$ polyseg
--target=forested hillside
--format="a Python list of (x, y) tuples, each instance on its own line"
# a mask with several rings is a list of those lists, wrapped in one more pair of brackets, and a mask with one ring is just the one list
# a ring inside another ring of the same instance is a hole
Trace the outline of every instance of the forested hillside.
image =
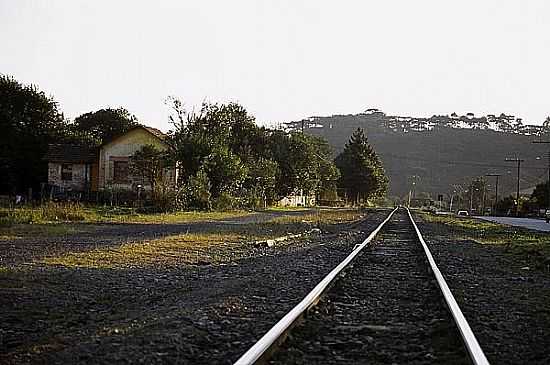
[[(537, 145), (530, 143), (534, 140), (548, 139), (549, 119), (542, 126), (524, 125), (521, 119), (506, 115), (475, 117), (471, 114), (464, 116), (435, 116), (428, 118), (417, 118), (389, 116), (380, 111), (371, 109), (364, 113), (353, 115), (341, 115), (326, 117), (314, 117), (304, 120), (285, 124), (290, 129), (299, 130), (303, 128), (304, 132), (326, 138), (336, 154), (340, 152), (352, 133), (359, 127), (365, 130), (369, 140), (381, 158), (390, 181), (389, 195), (405, 196), (416, 180), (416, 194), (428, 193), (433, 197), (442, 194), (450, 193), (453, 189), (452, 185), (467, 185), (472, 178), (490, 173), (501, 173), (499, 190), (503, 193), (510, 193), (516, 190), (517, 164), (503, 161), (508, 157), (518, 157), (525, 160), (521, 167), (521, 189), (532, 187), (547, 178), (546, 161), (544, 157), (548, 145)], [(542, 160), (536, 157), (543, 156)]]

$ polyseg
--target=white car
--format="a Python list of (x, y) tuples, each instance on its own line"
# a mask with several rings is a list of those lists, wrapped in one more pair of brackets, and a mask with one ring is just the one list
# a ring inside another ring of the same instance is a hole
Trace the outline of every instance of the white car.
[(469, 216), (469, 215), (468, 211), (464, 210), (459, 210), (457, 213), (458, 216)]

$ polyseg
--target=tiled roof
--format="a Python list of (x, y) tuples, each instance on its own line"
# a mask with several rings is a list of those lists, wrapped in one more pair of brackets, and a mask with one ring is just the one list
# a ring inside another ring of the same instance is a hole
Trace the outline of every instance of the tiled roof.
[(136, 129), (142, 129), (147, 131), (162, 141), (165, 141), (167, 135), (158, 129), (155, 128), (142, 125), (138, 125), (131, 128), (125, 132), (118, 135), (109, 140), (110, 141), (106, 141), (101, 145), (103, 146), (112, 143), (119, 138)]
[(97, 158), (97, 148), (93, 148), (88, 146), (83, 145), (71, 144), (50, 144), (48, 147), (48, 151), (44, 157), (44, 159), (50, 162), (75, 163), (90, 163), (94, 162)]
[(166, 134), (161, 131), (158, 129), (152, 127), (144, 126), (140, 126), (144, 129), (148, 131), (152, 134), (159, 138), (159, 139), (163, 140), (166, 138)]

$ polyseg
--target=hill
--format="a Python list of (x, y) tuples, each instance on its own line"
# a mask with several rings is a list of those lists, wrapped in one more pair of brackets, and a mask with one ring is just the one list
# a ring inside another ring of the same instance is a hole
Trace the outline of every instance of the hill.
[[(549, 139), (549, 120), (542, 126), (524, 125), (520, 119), (502, 114), (498, 117), (491, 115), (477, 118), (470, 114), (463, 116), (435, 116), (428, 118), (417, 118), (394, 116), (389, 116), (380, 111), (371, 109), (364, 113), (353, 115), (337, 115), (325, 117), (312, 117), (306, 120), (286, 123), (286, 128), (324, 137), (334, 149), (335, 155), (339, 153), (355, 129), (362, 128), (366, 131), (369, 141), (380, 156), (390, 180), (390, 195), (404, 197), (412, 187), (412, 182), (416, 180), (416, 194), (427, 193), (434, 197), (440, 194), (449, 194), (454, 190), (453, 185), (467, 186), (473, 178), (491, 173), (503, 174), (499, 182), (499, 195), (515, 192), (517, 177), (517, 164), (503, 161), (509, 157), (518, 157), (526, 161), (521, 164), (521, 189), (531, 187), (545, 180), (547, 175), (545, 155), (548, 145), (535, 145), (530, 142), (543, 138)], [(494, 182), (490, 179), (489, 184), (494, 188)], [(536, 160), (538, 156), (543, 156), (542, 160)]]

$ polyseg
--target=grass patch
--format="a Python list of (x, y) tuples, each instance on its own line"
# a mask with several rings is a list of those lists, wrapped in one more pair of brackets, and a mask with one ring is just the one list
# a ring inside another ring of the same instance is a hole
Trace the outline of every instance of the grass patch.
[(4, 227), (19, 224), (32, 224), (39, 223), (84, 221), (91, 218), (91, 216), (80, 203), (64, 203), (48, 202), (36, 207), (30, 206), (26, 206), (14, 208), (0, 208), (0, 226)]
[(197, 264), (227, 261), (231, 246), (236, 246), (248, 242), (253, 241), (255, 237), (233, 232), (221, 232), (219, 233), (187, 234), (178, 235), (137, 243), (130, 243), (115, 247), (96, 249), (86, 252), (69, 253), (55, 257), (47, 257), (42, 260), (43, 263), (68, 267), (77, 267), (107, 269), (129, 267), (160, 266), (179, 264)]
[(109, 223), (164, 224), (174, 224), (237, 218), (249, 215), (254, 213), (245, 211), (227, 212), (183, 212), (144, 214), (137, 212), (135, 208), (111, 207), (89, 207), (76, 203), (61, 203), (49, 202), (37, 207), (26, 206), (14, 208), (0, 208), (0, 240), (12, 240), (28, 236), (39, 235), (48, 236), (67, 235), (89, 230), (91, 228), (80, 225), (75, 226), (75, 223), (90, 223), (94, 224)]
[[(121, 246), (100, 248), (84, 252), (71, 252), (57, 256), (43, 258), (41, 262), (51, 265), (58, 265), (74, 268), (78, 267), (85, 268), (107, 269), (137, 267), (163, 267), (184, 264), (215, 264), (226, 263), (250, 254), (255, 241), (285, 236), (291, 233), (300, 233), (315, 227), (319, 217), (323, 224), (331, 225), (352, 221), (364, 216), (359, 210), (321, 210), (319, 216), (315, 214), (294, 216), (284, 216), (278, 217), (268, 222), (217, 226), (214, 231), (209, 232), (180, 234), (148, 241), (122, 244)], [(212, 213), (205, 213), (207, 217), (212, 217)], [(204, 213), (198, 216), (205, 218)], [(192, 213), (191, 217), (198, 217)], [(217, 213), (216, 217), (223, 217)]]
[(135, 208), (110, 208), (101, 207), (99, 208), (89, 208), (90, 213), (95, 217), (89, 222), (96, 223), (173, 223), (183, 223), (227, 219), (243, 217), (254, 213), (245, 211), (235, 211), (231, 212), (213, 211), (209, 212), (197, 211), (178, 212), (168, 213), (155, 213), (145, 214), (137, 212)]
[(502, 245), (510, 252), (515, 254), (524, 255), (534, 259), (539, 262), (543, 262), (550, 259), (550, 237), (549, 233), (533, 231), (518, 227), (506, 226), (486, 221), (470, 218), (434, 215), (427, 213), (417, 213), (427, 222), (439, 224), (444, 226), (451, 231), (453, 237), (461, 239), (469, 239), (483, 244)]
[(49, 202), (37, 207), (28, 206), (13, 208), (0, 208), (0, 227), (3, 227), (20, 224), (41, 224), (59, 222), (111, 223), (176, 223), (223, 219), (240, 217), (252, 214), (253, 213), (245, 211), (225, 212), (195, 212), (153, 213), (147, 214), (139, 213), (135, 208), (115, 207), (87, 207), (78, 203), (61, 203)]
[(91, 227), (86, 227), (79, 225), (59, 223), (52, 223), (50, 224), (31, 224), (25, 225), (21, 224), (0, 228), (0, 239), (5, 240), (21, 239), (22, 238), (32, 236), (60, 236), (81, 233), (90, 230)]

